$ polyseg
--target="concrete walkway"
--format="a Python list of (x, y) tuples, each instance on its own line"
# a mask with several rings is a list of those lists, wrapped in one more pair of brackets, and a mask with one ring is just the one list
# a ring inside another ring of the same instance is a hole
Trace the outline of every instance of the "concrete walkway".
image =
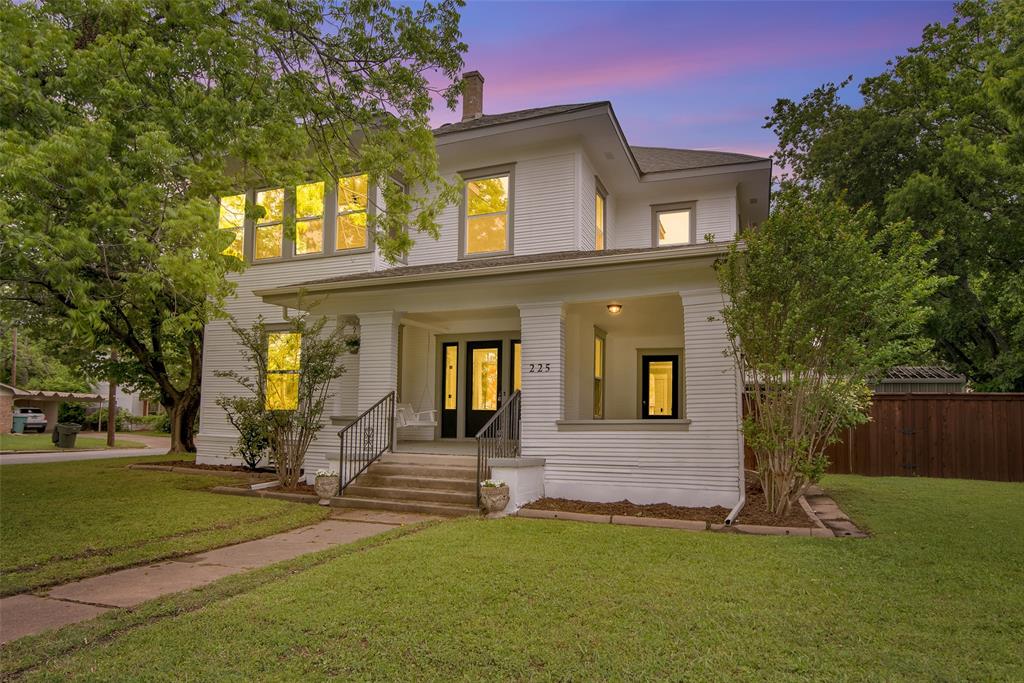
[(355, 541), (381, 533), (400, 525), (442, 518), (410, 513), (396, 513), (368, 510), (340, 512), (317, 524), (255, 540), (171, 560), (123, 570), (39, 591), (35, 594), (23, 594), (0, 599), (0, 643), (90, 619), (115, 608), (129, 608), (168, 594), (198, 588), (224, 577), (297, 557), (304, 554)]

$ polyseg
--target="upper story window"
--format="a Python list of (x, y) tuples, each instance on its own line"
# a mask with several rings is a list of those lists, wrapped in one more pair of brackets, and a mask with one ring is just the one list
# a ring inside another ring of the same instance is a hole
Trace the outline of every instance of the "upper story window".
[(316, 182), (300, 185), (296, 189), (295, 211), (296, 221), (295, 230), (296, 234), (294, 246), (296, 255), (302, 255), (322, 252), (324, 244), (324, 234), (323, 219), (325, 182)]
[(255, 260), (278, 258), (282, 255), (284, 206), (285, 193), (283, 187), (261, 191), (256, 194), (256, 204), (264, 208), (265, 214), (255, 222), (254, 256)]
[(245, 194), (221, 197), (219, 205), (218, 227), (222, 230), (233, 232), (233, 241), (223, 250), (223, 254), (230, 255), (240, 259), (244, 259), (244, 226)]
[(368, 193), (369, 183), (367, 174), (342, 177), (338, 183), (336, 250), (365, 249), (368, 245), (367, 215), (368, 211)]
[(607, 193), (604, 189), (599, 180), (595, 180), (596, 189), (595, 192), (595, 250), (605, 250), (606, 202)]
[(653, 240), (654, 246), (663, 246), (693, 244), (695, 240), (695, 203), (689, 202), (665, 205), (652, 206), (653, 229)]
[(511, 169), (502, 169), (470, 177), (466, 180), (463, 207), (463, 215), (462, 256), (475, 256), (511, 253), (512, 235), (511, 213), (512, 199), (512, 178)]

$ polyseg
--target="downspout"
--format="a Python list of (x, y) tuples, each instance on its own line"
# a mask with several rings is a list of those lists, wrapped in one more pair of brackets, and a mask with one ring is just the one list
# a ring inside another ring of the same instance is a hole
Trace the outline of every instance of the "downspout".
[[(739, 500), (729, 513), (724, 522), (725, 526), (732, 526), (738, 516), (742, 510), (746, 502), (745, 489), (745, 449), (742, 428), (738, 428), (738, 472)], [(737, 393), (738, 400), (737, 402), (738, 414), (742, 422), (743, 415), (743, 390), (746, 384), (738, 371), (737, 376), (739, 389)]]

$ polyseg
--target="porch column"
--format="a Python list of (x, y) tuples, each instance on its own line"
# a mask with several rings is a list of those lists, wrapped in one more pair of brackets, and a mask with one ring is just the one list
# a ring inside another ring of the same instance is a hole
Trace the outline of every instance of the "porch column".
[(398, 348), (398, 331), (401, 314), (391, 310), (362, 313), (358, 315), (360, 328), (358, 400), (357, 408), (360, 413), (366, 410), (390, 392), (397, 390)]
[(557, 430), (556, 421), (564, 418), (565, 382), (564, 368), (565, 352), (565, 310), (562, 302), (519, 305), (521, 318), (522, 378), (521, 436), (524, 455), (543, 455), (543, 447), (550, 444)]

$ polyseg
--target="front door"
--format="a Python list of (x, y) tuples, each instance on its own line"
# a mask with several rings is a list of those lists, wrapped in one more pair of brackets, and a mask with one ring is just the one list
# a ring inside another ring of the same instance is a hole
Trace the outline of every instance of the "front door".
[(678, 396), (679, 374), (679, 357), (675, 355), (643, 355), (641, 365), (642, 380), (641, 393), (641, 419), (677, 419), (679, 415)]
[(465, 428), (464, 433), (467, 438), (474, 438), (499, 407), (502, 396), (501, 370), (502, 366), (501, 359), (502, 341), (496, 341), (474, 341), (466, 343), (466, 393), (467, 403), (465, 413)]

